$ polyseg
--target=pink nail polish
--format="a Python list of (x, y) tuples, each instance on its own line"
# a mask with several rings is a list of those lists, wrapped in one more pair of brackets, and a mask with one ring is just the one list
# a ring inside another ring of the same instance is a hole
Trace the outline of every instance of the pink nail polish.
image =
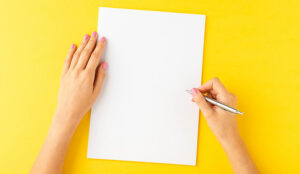
[(97, 36), (97, 32), (94, 31), (92, 34), (92, 37), (96, 37)]
[(72, 44), (71, 47), (71, 49), (74, 49), (75, 48), (75, 44)]
[(192, 95), (196, 95), (197, 94), (197, 90), (194, 88), (190, 91), (192, 91)]
[(107, 67), (107, 63), (105, 62), (102, 63), (102, 68), (105, 70)]
[(84, 37), (84, 40), (86, 40), (90, 37), (89, 36), (87, 33)]
[(104, 42), (106, 40), (105, 37), (101, 37), (100, 42)]

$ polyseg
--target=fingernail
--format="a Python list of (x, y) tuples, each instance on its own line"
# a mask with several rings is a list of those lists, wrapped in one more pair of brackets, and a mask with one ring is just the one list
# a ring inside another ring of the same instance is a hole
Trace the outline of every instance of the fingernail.
[(71, 49), (74, 49), (75, 48), (75, 44), (72, 44), (71, 47)]
[(96, 37), (97, 36), (97, 32), (94, 31), (92, 34), (92, 37)]
[(196, 95), (197, 94), (197, 90), (194, 88), (190, 91), (192, 91), (192, 95)]
[(102, 63), (102, 68), (105, 70), (107, 67), (107, 63), (105, 62)]
[(105, 37), (101, 37), (100, 42), (104, 42), (106, 40)]
[(84, 40), (86, 40), (90, 37), (89, 36), (87, 33), (84, 37)]

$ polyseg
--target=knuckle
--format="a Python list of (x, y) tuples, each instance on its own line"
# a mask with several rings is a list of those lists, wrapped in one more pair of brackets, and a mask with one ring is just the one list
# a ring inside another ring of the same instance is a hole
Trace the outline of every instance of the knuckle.
[(80, 70), (78, 68), (74, 68), (72, 75), (76, 77), (78, 77), (80, 74)]
[(86, 70), (85, 71), (84, 70), (82, 74), (84, 78), (85, 79), (90, 77), (90, 72)]
[(99, 42), (97, 46), (93, 51), (92, 56), (96, 56), (100, 54), (102, 49), (103, 49), (103, 44), (101, 41), (100, 44)]
[(91, 56), (91, 60), (96, 58), (97, 56), (97, 50), (96, 50), (91, 54), (90, 58)]
[(90, 42), (96, 42), (97, 38), (98, 37), (91, 37), (90, 40)]
[(89, 69), (94, 72), (97, 71), (98, 67), (97, 69), (97, 65), (95, 59), (90, 58), (92, 59), (89, 61), (89, 66), (88, 64), (87, 69)]
[(93, 46), (93, 44), (88, 44), (84, 50), (88, 52), (90, 50), (92, 50)]
[(234, 98), (236, 98), (236, 95), (232, 93), (231, 92), (231, 96)]
[(85, 71), (81, 74), (81, 78), (80, 78), (82, 82), (83, 83), (90, 82), (92, 79), (92, 77), (90, 73)]
[(237, 96), (235, 95), (233, 95), (232, 98), (234, 101), (237, 101)]
[(106, 72), (104, 70), (101, 74), (101, 75), (104, 79), (106, 76)]
[(79, 53), (80, 52), (76, 52), (74, 55), (74, 57), (78, 57)]
[(88, 68), (87, 67), (84, 73), (84, 74), (86, 77), (90, 77), (93, 72), (92, 69)]
[(88, 53), (88, 51), (86, 49), (82, 51), (81, 55), (82, 57), (86, 57)]
[(237, 98), (235, 94), (229, 92), (229, 96), (233, 99)]
[(82, 41), (82, 45), (84, 45), (88, 43), (90, 39), (87, 39)]
[(220, 82), (219, 78), (218, 77), (214, 77), (213, 80), (215, 82)]
[(93, 50), (92, 56), (96, 57), (97, 56), (99, 55), (100, 51), (100, 49), (96, 48), (97, 49)]
[(103, 46), (104, 48), (104, 42), (99, 42), (98, 45), (98, 47), (102, 48)]
[(228, 93), (227, 97), (225, 98), (225, 102), (232, 106), (235, 106), (237, 101), (237, 96), (231, 93)]
[(72, 56), (70, 55), (68, 55), (65, 60), (65, 62), (67, 62), (71, 60), (72, 58)]
[(88, 43), (90, 39), (88, 36), (88, 39), (83, 39), (81, 43), (81, 45), (84, 45)]

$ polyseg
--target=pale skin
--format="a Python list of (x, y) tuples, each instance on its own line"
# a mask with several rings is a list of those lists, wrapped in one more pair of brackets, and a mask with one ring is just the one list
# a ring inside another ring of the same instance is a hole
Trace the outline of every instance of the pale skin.
[(231, 113), (209, 103), (204, 99), (204, 95), (205, 95), (229, 106), (236, 108), (237, 104), (237, 97), (225, 89), (224, 85), (223, 85), (218, 78), (214, 78), (197, 88), (193, 88), (192, 91), (193, 97), (192, 101), (196, 103), (202, 112), (206, 120), (209, 127), (218, 140), (222, 146), (230, 162), (233, 169), (234, 173), (241, 174), (255, 174), (260, 173), (255, 165), (243, 141), (239, 134), (237, 123), (237, 117), (235, 114)]
[[(62, 173), (63, 166), (67, 150), (73, 135), (77, 127), (84, 115), (88, 112), (100, 93), (105, 76), (107, 66), (106, 62), (99, 63), (106, 42), (104, 37), (97, 42), (98, 34), (94, 31), (91, 36), (86, 34), (78, 49), (73, 43), (68, 53), (65, 61), (61, 79), (61, 83), (59, 92), (57, 109), (54, 115), (51, 126), (45, 141), (37, 158), (30, 172), (32, 174), (55, 174)], [(237, 126), (237, 120), (235, 115), (212, 105), (206, 102), (202, 95), (207, 95), (229, 106), (236, 107), (237, 99), (233, 94), (229, 93), (218, 79), (214, 78), (201, 86), (200, 88), (193, 88), (193, 101), (198, 105), (204, 116), (210, 128), (224, 149), (232, 166), (234, 173), (259, 173), (244, 144), (239, 134)]]

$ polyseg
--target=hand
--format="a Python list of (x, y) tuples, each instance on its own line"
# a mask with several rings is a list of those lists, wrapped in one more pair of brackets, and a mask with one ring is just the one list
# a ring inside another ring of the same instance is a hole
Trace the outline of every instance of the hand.
[(193, 100), (199, 107), (207, 121), (208, 125), (212, 131), (219, 141), (228, 140), (226, 139), (231, 138), (239, 136), (238, 132), (237, 121), (235, 114), (231, 113), (209, 103), (205, 100), (204, 95), (205, 95), (227, 105), (235, 108), (237, 104), (237, 100), (236, 96), (227, 91), (223, 85), (218, 78), (213, 78), (213, 79), (204, 84), (198, 89), (194, 88), (192, 90), (193, 96)]
[(96, 32), (93, 32), (91, 36), (85, 35), (83, 40), (77, 50), (73, 43), (67, 55), (64, 66), (62, 74), (60, 87), (58, 97), (58, 101), (57, 112), (56, 116), (60, 121), (73, 122), (79, 123), (82, 118), (85, 114), (91, 107), (95, 101), (101, 90), (102, 86), (105, 76), (105, 70), (107, 65), (105, 61), (99, 65), (100, 58), (102, 54), (105, 43), (105, 39), (103, 36), (97, 44), (97, 38), (98, 36)]
[(62, 173), (63, 164), (69, 144), (78, 124), (84, 115), (91, 107), (95, 101), (101, 90), (105, 76), (105, 72), (107, 64), (104, 62), (99, 65), (100, 58), (105, 44), (105, 38), (101, 38), (97, 44), (97, 33), (93, 32), (92, 36), (86, 35), (77, 50), (73, 43), (67, 55), (64, 66), (61, 79), (61, 83), (58, 96), (58, 106), (45, 142), (31, 170), (31, 174), (38, 173)]
[(237, 119), (235, 114), (231, 113), (209, 103), (205, 101), (204, 95), (205, 95), (227, 105), (235, 108), (237, 104), (237, 100), (236, 96), (227, 91), (223, 85), (218, 78), (213, 78), (213, 79), (204, 84), (198, 89), (194, 88), (192, 90), (193, 97), (193, 101), (198, 105), (204, 116), (210, 128), (221, 144), (224, 150), (228, 157), (233, 169), (234, 173), (260, 173), (252, 160), (243, 141), (239, 135), (237, 124)]

